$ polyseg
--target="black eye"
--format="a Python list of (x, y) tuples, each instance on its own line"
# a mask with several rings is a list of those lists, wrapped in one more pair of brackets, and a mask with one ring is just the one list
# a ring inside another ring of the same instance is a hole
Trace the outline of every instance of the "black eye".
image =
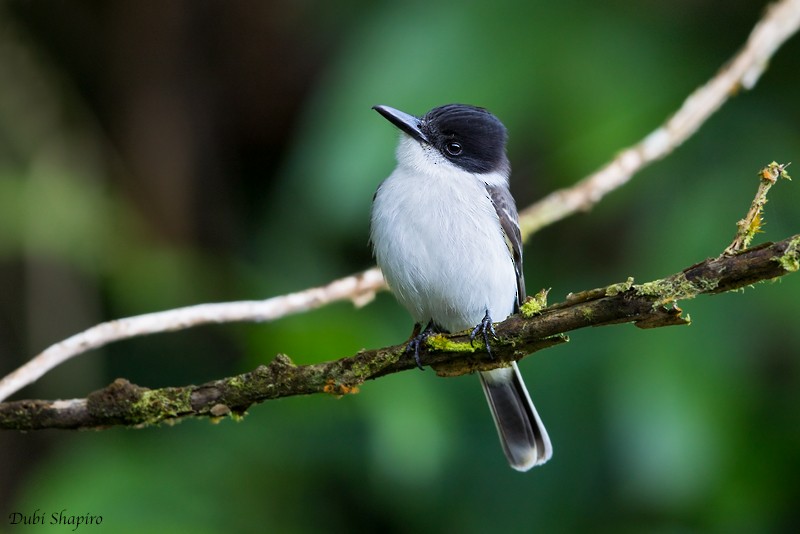
[(460, 155), (463, 149), (461, 144), (452, 140), (445, 145), (445, 149), (450, 156), (456, 156)]

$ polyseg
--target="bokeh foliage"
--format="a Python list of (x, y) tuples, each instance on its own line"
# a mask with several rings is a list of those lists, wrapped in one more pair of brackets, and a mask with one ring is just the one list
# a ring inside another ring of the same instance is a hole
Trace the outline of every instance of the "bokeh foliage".
[[(52, 342), (106, 319), (208, 301), (262, 298), (321, 284), (371, 265), (367, 237), (371, 193), (392, 168), (396, 132), (369, 107), (385, 103), (418, 115), (445, 101), (479, 104), (495, 112), (509, 129), (514, 192), (521, 207), (578, 179), (654, 128), (738, 49), (765, 6), (758, 1), (646, 1), (344, 2), (235, 3), (7, 3), (0, 13), (0, 209), (0, 372), (5, 373)], [(366, 385), (355, 397), (286, 399), (254, 407), (243, 421), (197, 422), (152, 429), (0, 435), (0, 512), (102, 514), (108, 532), (417, 531), (784, 531), (797, 524), (800, 468), (800, 333), (796, 327), (800, 281), (791, 275), (781, 282), (681, 304), (693, 317), (692, 327), (641, 331), (627, 325), (576, 332), (571, 342), (524, 361), (521, 367), (556, 448), (552, 462), (523, 476), (507, 468), (476, 378), (437, 379), (431, 371), (402, 373)], [(525, 246), (528, 291), (552, 286), (551, 302), (573, 292), (635, 277), (638, 283), (672, 273), (725, 249), (756, 190), (756, 171), (768, 162), (800, 160), (797, 37), (779, 51), (756, 90), (736, 96), (685, 145), (590, 211), (544, 229)], [(299, 362), (321, 361), (404, 340), (412, 322), (387, 293), (363, 309), (342, 304), (264, 325), (224, 325), (124, 342), (90, 354), (59, 369), (17, 397), (80, 397), (120, 376), (149, 387), (197, 382), (250, 369), (283, 351)], [(772, 190), (762, 240), (779, 240), (800, 230), (798, 185), (782, 182)]]

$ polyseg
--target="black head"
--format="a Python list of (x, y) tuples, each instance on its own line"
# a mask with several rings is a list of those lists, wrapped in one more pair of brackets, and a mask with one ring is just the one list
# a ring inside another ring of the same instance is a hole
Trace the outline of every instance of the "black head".
[(507, 135), (505, 127), (494, 115), (482, 108), (461, 104), (449, 104), (432, 109), (420, 119), (386, 106), (377, 106), (373, 108), (406, 133), (421, 143), (433, 146), (449, 161), (468, 172), (481, 173), (507, 170), (508, 162), (505, 150)]

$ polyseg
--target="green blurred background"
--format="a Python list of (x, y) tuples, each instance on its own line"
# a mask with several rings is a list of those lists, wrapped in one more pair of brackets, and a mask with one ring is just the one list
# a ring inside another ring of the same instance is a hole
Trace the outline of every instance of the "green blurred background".
[[(103, 320), (204, 302), (265, 298), (325, 283), (372, 265), (367, 239), (371, 194), (393, 167), (397, 132), (369, 107), (385, 103), (417, 115), (447, 101), (479, 104), (495, 112), (509, 129), (513, 190), (521, 207), (588, 174), (659, 124), (738, 50), (766, 5), (760, 1), (691, 0), (382, 2), (305, 0), (293, 2), (3, 2), (0, 7), (0, 374), (5, 374), (50, 344)], [(102, 532), (228, 532), (407, 531), (786, 532), (800, 526), (800, 331), (797, 327), (800, 276), (745, 291), (683, 302), (693, 326), (644, 331), (625, 325), (575, 332), (570, 343), (528, 358), (520, 365), (556, 448), (550, 464), (523, 475), (508, 469), (476, 378), (438, 379), (433, 372), (406, 372), (366, 384), (356, 396), (293, 398), (254, 406), (242, 422), (191, 421), (150, 429), (0, 434), (0, 532), (35, 531), (7, 523), (11, 512), (103, 515)], [(552, 286), (551, 302), (568, 293), (635, 277), (646, 282), (722, 252), (758, 186), (755, 171), (771, 161), (800, 160), (799, 37), (778, 52), (756, 90), (736, 96), (685, 145), (591, 210), (542, 230), (525, 246), (528, 291)], [(118, 343), (61, 366), (14, 398), (79, 398), (121, 376), (146, 387), (196, 383), (249, 370), (283, 351), (300, 363), (328, 360), (406, 339), (412, 321), (386, 292), (365, 308), (341, 304), (272, 323), (212, 326)], [(785, 182), (772, 189), (762, 240), (778, 240), (800, 231), (800, 184)]]

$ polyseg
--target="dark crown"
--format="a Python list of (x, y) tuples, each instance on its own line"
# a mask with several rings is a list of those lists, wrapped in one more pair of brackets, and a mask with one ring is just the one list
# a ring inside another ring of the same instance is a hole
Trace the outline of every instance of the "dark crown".
[(449, 104), (432, 109), (423, 117), (421, 127), (432, 145), (438, 149), (449, 161), (469, 172), (480, 173), (508, 170), (508, 161), (505, 150), (507, 135), (505, 127), (493, 114), (482, 108), (461, 104)]

